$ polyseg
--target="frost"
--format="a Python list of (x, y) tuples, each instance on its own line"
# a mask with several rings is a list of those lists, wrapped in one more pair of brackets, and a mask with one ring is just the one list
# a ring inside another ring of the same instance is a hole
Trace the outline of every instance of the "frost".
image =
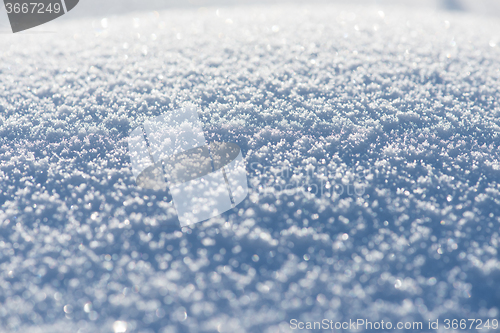
[[(273, 7), (241, 7), (193, 11), (181, 10), (55, 22), (59, 34), (3, 35), (0, 44), (0, 281), (3, 302), (0, 306), (0, 331), (15, 332), (289, 332), (288, 320), (345, 320), (361, 318), (396, 322), (408, 318), (425, 322), (435, 318), (483, 318), (498, 315), (500, 192), (500, 105), (500, 52), (497, 22), (465, 13), (437, 12), (372, 7), (280, 5)], [(127, 150), (127, 138), (134, 127), (188, 103), (198, 106), (207, 141), (236, 142), (244, 151), (252, 192), (244, 202), (221, 216), (181, 230), (168, 190), (144, 190), (136, 187)], [(291, 184), (328, 184), (329, 195), (277, 190)], [(348, 184), (363, 188), (359, 195), (346, 193)], [(345, 192), (331, 192), (342, 184)]]

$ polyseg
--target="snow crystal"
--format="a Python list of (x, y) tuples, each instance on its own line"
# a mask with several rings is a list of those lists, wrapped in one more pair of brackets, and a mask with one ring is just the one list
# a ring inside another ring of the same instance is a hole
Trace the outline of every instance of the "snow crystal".
[[(58, 34), (3, 35), (0, 44), (0, 283), (1, 287), (0, 332), (291, 332), (289, 321), (353, 320), (422, 321), (449, 318), (487, 318), (498, 316), (500, 267), (499, 255), (500, 187), (499, 25), (496, 21), (468, 14), (373, 7), (279, 5), (272, 7), (207, 8), (79, 19), (54, 23)], [(238, 207), (210, 220), (181, 229), (167, 189), (154, 191), (136, 187), (128, 155), (128, 137), (133, 128), (188, 103), (197, 105), (207, 141), (235, 142), (242, 148), (252, 193)], [(291, 184), (301, 191), (286, 191)], [(314, 188), (330, 189), (327, 195)]]

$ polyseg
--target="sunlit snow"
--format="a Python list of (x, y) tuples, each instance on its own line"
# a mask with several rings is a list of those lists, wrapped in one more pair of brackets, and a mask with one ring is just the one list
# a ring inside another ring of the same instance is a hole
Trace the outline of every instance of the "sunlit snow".
[[(56, 23), (57, 33), (2, 35), (0, 45), (0, 331), (40, 333), (155, 332), (291, 332), (289, 320), (348, 320), (423, 321), (450, 318), (499, 318), (500, 135), (500, 25), (493, 19), (456, 12), (439, 12), (373, 7), (276, 5), (139, 13), (103, 18), (84, 18)], [(181, 228), (168, 190), (146, 190), (136, 187), (127, 150), (127, 138), (134, 127), (187, 103), (197, 105), (207, 141), (234, 142), (241, 147), (248, 171), (250, 194), (237, 208), (189, 228)], [(327, 192), (313, 193), (319, 187)]]

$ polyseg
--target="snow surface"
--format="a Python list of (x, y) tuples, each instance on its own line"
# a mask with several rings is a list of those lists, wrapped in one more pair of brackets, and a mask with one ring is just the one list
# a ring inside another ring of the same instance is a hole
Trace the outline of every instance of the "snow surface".
[[(288, 320), (345, 320), (361, 318), (397, 322), (500, 317), (499, 227), (500, 223), (500, 105), (500, 27), (497, 21), (467, 14), (369, 7), (279, 5), (274, 7), (244, 7), (225, 9), (176, 10), (56, 23), (58, 33), (2, 35), (0, 42), (0, 332), (82, 332), (291, 332)], [(198, 104), (207, 139), (240, 144), (248, 167), (252, 193), (237, 208), (190, 228), (180, 229), (168, 192), (143, 191), (135, 186), (127, 153), (127, 136), (134, 127), (187, 103)], [(362, 186), (362, 194), (318, 195), (277, 191), (275, 184), (301, 183)], [(296, 174), (279, 172), (283, 164)]]

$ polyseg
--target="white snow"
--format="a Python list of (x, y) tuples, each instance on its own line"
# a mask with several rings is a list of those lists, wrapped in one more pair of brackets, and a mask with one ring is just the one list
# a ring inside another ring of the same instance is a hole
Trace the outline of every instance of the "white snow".
[[(57, 33), (2, 35), (0, 45), (0, 332), (141, 332), (291, 332), (289, 321), (353, 320), (418, 321), (500, 317), (499, 309), (500, 141), (500, 25), (494, 19), (462, 13), (335, 5), (248, 6), (139, 13), (108, 17), (105, 24), (95, 17), (54, 23)], [(236, 142), (243, 150), (253, 192), (234, 210), (190, 228), (181, 229), (167, 191), (142, 190), (135, 185), (127, 149), (128, 134), (146, 120), (187, 104), (198, 105), (207, 141)], [(362, 195), (294, 193), (288, 194), (272, 186), (291, 184), (363, 185)], [(288, 165), (294, 174), (279, 173), (283, 165)], [(251, 162), (262, 166), (251, 170)]]

